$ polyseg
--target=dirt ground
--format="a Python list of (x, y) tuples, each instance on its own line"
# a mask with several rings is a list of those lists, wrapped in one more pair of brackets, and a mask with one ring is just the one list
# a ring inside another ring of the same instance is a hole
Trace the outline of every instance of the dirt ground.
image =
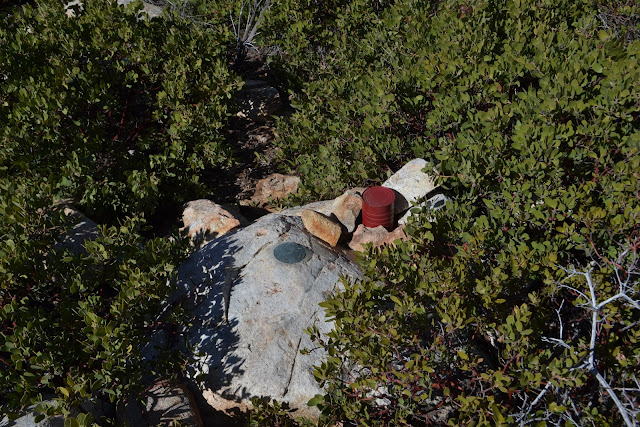
[[(258, 123), (245, 118), (233, 116), (224, 130), (226, 143), (232, 150), (233, 162), (230, 166), (213, 168), (203, 171), (200, 177), (207, 190), (204, 197), (222, 205), (233, 206), (251, 222), (269, 211), (245, 202), (252, 197), (258, 180), (278, 171), (276, 149), (273, 144), (275, 133), (275, 121), (271, 118)], [(267, 64), (266, 58), (269, 52), (265, 51), (249, 50), (246, 59), (234, 70), (245, 80), (262, 80), (280, 90), (280, 97), (283, 103), (278, 115), (290, 114), (291, 110), (283, 93), (275, 84), (275, 79)], [(169, 203), (160, 207), (157, 212), (149, 221), (153, 229), (153, 235), (166, 235), (175, 225), (182, 226), (181, 216), (183, 204)]]

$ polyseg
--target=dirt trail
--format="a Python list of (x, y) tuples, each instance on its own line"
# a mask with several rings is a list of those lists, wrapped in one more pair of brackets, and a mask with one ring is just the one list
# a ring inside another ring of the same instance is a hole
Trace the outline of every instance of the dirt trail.
[[(231, 117), (225, 129), (225, 142), (232, 150), (233, 164), (227, 167), (218, 167), (204, 170), (200, 177), (207, 190), (205, 197), (219, 204), (236, 206), (239, 212), (249, 220), (253, 220), (269, 212), (264, 209), (251, 206), (240, 206), (240, 201), (252, 198), (257, 181), (277, 171), (276, 158), (276, 149), (273, 145), (275, 134), (274, 120), (271, 118), (265, 121), (257, 122), (241, 117)], [(260, 80), (270, 84), (275, 80), (266, 62), (266, 52), (252, 50), (236, 72), (245, 80)], [(162, 205), (150, 220), (155, 235), (165, 235), (176, 225), (181, 226), (182, 203)], [(286, 114), (290, 108), (284, 104), (278, 114)]]

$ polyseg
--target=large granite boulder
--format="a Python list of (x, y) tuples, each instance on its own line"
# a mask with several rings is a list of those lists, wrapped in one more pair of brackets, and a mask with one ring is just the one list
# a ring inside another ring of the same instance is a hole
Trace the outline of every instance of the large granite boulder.
[(333, 325), (325, 319), (323, 309), (318, 305), (337, 287), (341, 276), (361, 277), (360, 269), (339, 249), (333, 248), (306, 231), (299, 217), (272, 214), (264, 217), (248, 227), (227, 234), (209, 243), (193, 255), (179, 270), (179, 293), (175, 298), (183, 300), (194, 315), (192, 326), (186, 336), (191, 359), (187, 371), (199, 386), (203, 397), (217, 411), (249, 409), (251, 397), (268, 397), (290, 405), (300, 416), (317, 417), (316, 409), (307, 407), (308, 400), (321, 391), (312, 374), (313, 365), (321, 363), (326, 356), (319, 348), (303, 356), (299, 350), (314, 347), (304, 329), (316, 324), (321, 333), (328, 333)]

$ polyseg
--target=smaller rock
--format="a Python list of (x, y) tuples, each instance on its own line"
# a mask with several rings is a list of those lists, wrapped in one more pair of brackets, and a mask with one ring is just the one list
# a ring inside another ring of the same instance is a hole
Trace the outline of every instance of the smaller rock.
[(410, 207), (412, 203), (425, 196), (435, 188), (435, 177), (421, 171), (426, 165), (425, 159), (414, 159), (409, 162), (383, 183), (382, 186), (393, 189), (396, 193), (395, 206), (395, 213), (399, 213), (405, 211)]
[(241, 220), (247, 222), (242, 217), (238, 218), (221, 206), (209, 200), (203, 199), (192, 201), (187, 203), (182, 215), (184, 226), (182, 230), (186, 230), (189, 237), (193, 239), (200, 237), (217, 237), (225, 234), (237, 226), (241, 225)]
[(356, 227), (356, 223), (362, 209), (362, 197), (356, 192), (352, 190), (349, 190), (334, 200), (332, 207), (332, 212), (339, 221), (345, 226), (346, 230), (350, 233), (354, 231)]
[(374, 246), (379, 246), (387, 237), (389, 233), (382, 225), (372, 228), (367, 227), (362, 224), (360, 224), (355, 231), (349, 245), (352, 250), (361, 252), (364, 251), (364, 245), (368, 243), (373, 243)]
[(221, 205), (220, 205), (223, 209), (227, 211), (231, 214), (240, 222), (240, 226), (242, 227), (246, 226), (250, 224), (250, 221), (246, 219), (244, 215), (242, 214), (240, 206), (236, 204), (231, 204), (225, 203)]
[(393, 245), (395, 241), (399, 239), (403, 241), (405, 241), (409, 239), (409, 238), (404, 231), (404, 226), (399, 226), (391, 232), (389, 234), (387, 238), (384, 243), (387, 244), (391, 244)]
[[(299, 217), (304, 210), (309, 209), (313, 210), (331, 218), (334, 207), (335, 199), (325, 200), (313, 202), (305, 205), (287, 208), (284, 209), (277, 212), (279, 215), (294, 216)], [(367, 188), (361, 187), (356, 187), (346, 191), (349, 193), (354, 194), (361, 196), (366, 189)]]
[(144, 12), (149, 16), (149, 19), (158, 18), (162, 16), (163, 14), (163, 7), (145, 2), (146, 3), (143, 3), (144, 8)]
[(83, 10), (83, 5), (81, 1), (79, 0), (74, 0), (70, 2), (66, 4), (65, 3), (64, 9), (65, 7), (65, 13), (67, 17), (72, 18), (76, 16), (76, 13), (73, 7), (73, 6), (77, 6), (79, 10)]
[[(442, 194), (436, 194), (436, 195), (425, 201), (416, 206), (421, 208), (425, 207), (431, 210), (438, 210), (444, 207), (446, 203), (451, 199)], [(398, 221), (399, 226), (407, 223), (408, 219), (411, 215), (411, 210), (408, 210)], [(433, 217), (428, 220), (433, 222)]]
[(251, 201), (259, 205), (267, 205), (270, 200), (275, 200), (284, 198), (296, 192), (300, 183), (300, 178), (295, 176), (274, 173), (258, 181), (254, 194)]
[(85, 242), (94, 240), (100, 236), (100, 232), (97, 224), (83, 214), (74, 207), (71, 200), (66, 199), (57, 202), (54, 206), (54, 209), (62, 209), (67, 221), (67, 226), (70, 228), (67, 234), (63, 236), (62, 240), (55, 245), (55, 250), (62, 250), (67, 249), (76, 254), (86, 253)]
[(328, 243), (333, 247), (337, 244), (342, 232), (341, 226), (330, 218), (315, 211), (307, 209), (300, 214), (305, 227), (311, 234)]
[(407, 236), (404, 232), (404, 226), (397, 227), (396, 229), (391, 232), (388, 231), (381, 225), (374, 228), (370, 228), (360, 224), (354, 233), (349, 245), (352, 250), (361, 252), (364, 251), (364, 244), (371, 243), (375, 247), (376, 247), (386, 244), (393, 244), (398, 239), (407, 240)]
[(192, 395), (184, 385), (171, 385), (163, 383), (157, 383), (144, 395), (142, 405), (133, 399), (117, 411), (117, 421), (125, 425), (141, 427), (149, 427), (162, 425), (202, 426), (203, 423)]
[(255, 121), (262, 122), (279, 110), (282, 104), (278, 90), (270, 86), (266, 82), (255, 80), (247, 80), (243, 88), (239, 93), (237, 98), (240, 105), (240, 110), (237, 114), (238, 117), (245, 118)]

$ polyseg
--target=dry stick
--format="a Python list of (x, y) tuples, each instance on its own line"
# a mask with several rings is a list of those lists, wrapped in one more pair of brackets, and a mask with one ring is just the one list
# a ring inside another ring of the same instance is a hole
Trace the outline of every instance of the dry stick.
[[(640, 310), (640, 300), (635, 300), (629, 296), (628, 292), (637, 290), (638, 282), (632, 282), (632, 276), (639, 276), (640, 272), (636, 269), (638, 259), (637, 252), (640, 247), (640, 240), (636, 238), (633, 242), (629, 241), (629, 247), (622, 252), (614, 262), (603, 258), (607, 264), (615, 268), (615, 275), (618, 282), (618, 293), (599, 303), (596, 293), (596, 285), (591, 274), (591, 268), (584, 272), (560, 267), (570, 275), (566, 279), (577, 276), (583, 277), (587, 283), (589, 295), (571, 286), (561, 283), (560, 287), (566, 288), (574, 292), (588, 302), (582, 306), (591, 311), (591, 334), (589, 346), (589, 356), (587, 361), (579, 367), (585, 369), (595, 377), (602, 389), (607, 392), (615, 404), (626, 425), (630, 427), (636, 425), (632, 410), (628, 410), (625, 405), (601, 373), (597, 370), (595, 353), (598, 330), (598, 324), (607, 318), (599, 318), (599, 312), (609, 304), (620, 299), (632, 307)], [(523, 404), (523, 410), (516, 421), (522, 425), (533, 408), (548, 391), (551, 383), (549, 381), (545, 388), (541, 391), (530, 405)], [(559, 338), (551, 338), (543, 337), (542, 340), (565, 348), (574, 351), (562, 338), (564, 328), (560, 313), (562, 305), (557, 311), (559, 321), (560, 333)], [(628, 387), (624, 387), (619, 389), (626, 400), (633, 406), (627, 392), (636, 390)], [(623, 268), (625, 259), (631, 252), (631, 259), (627, 268)], [(640, 383), (636, 377), (632, 378), (640, 389)], [(624, 271), (622, 278), (620, 270)], [(594, 251), (599, 255), (595, 246)]]
[(249, 6), (249, 13), (246, 25), (245, 24), (245, 29), (242, 37), (242, 41), (245, 42), (249, 39), (247, 37), (249, 34), (250, 28), (255, 19), (255, 15), (259, 2), (257, 4), (254, 0), (253, 6)]
[(269, 8), (270, 4), (270, 0), (267, 0), (261, 7), (261, 9), (258, 17), (255, 22), (251, 31), (248, 36), (247, 40), (251, 42), (256, 35), (265, 11)]
[[(575, 270), (564, 270), (570, 273), (570, 277), (578, 275), (586, 279), (590, 295), (588, 296), (574, 288), (563, 284), (562, 286), (577, 292), (589, 302), (588, 307), (592, 311), (591, 328), (591, 334), (589, 348), (589, 356), (588, 361), (584, 367), (595, 376), (602, 388), (606, 390), (616, 405), (626, 425), (630, 427), (635, 425), (621, 401), (604, 377), (600, 374), (596, 367), (595, 358), (595, 350), (598, 332), (599, 314), (600, 310), (610, 303), (618, 299), (624, 299), (631, 303), (634, 308), (640, 308), (638, 302), (631, 299), (626, 293), (626, 286), (622, 286), (621, 282), (619, 292), (615, 295), (600, 303), (597, 302), (595, 287), (591, 274), (591, 269), (586, 272), (579, 272)], [(624, 251), (619, 258), (620, 263), (629, 251)], [(561, 338), (553, 341), (560, 342), (564, 347), (568, 347)], [(631, 267), (627, 271), (629, 277), (632, 273), (634, 264), (632, 263)]]
[(616, 405), (627, 426), (631, 427), (636, 424), (630, 419), (624, 406), (603, 376), (598, 371), (595, 364), (595, 350), (597, 334), (598, 318), (599, 310), (607, 303), (611, 302), (618, 298), (621, 294), (620, 293), (615, 296), (608, 299), (603, 303), (597, 304), (595, 293), (595, 287), (589, 270), (585, 273), (579, 273), (586, 278), (591, 297), (592, 311), (592, 323), (588, 368), (596, 378), (600, 384), (608, 393)]
[(245, 4), (244, 0), (242, 4), (241, 3), (241, 8), (238, 19), (238, 23), (236, 32), (236, 36), (239, 40), (240, 38), (240, 32), (241, 28), (242, 16)]

